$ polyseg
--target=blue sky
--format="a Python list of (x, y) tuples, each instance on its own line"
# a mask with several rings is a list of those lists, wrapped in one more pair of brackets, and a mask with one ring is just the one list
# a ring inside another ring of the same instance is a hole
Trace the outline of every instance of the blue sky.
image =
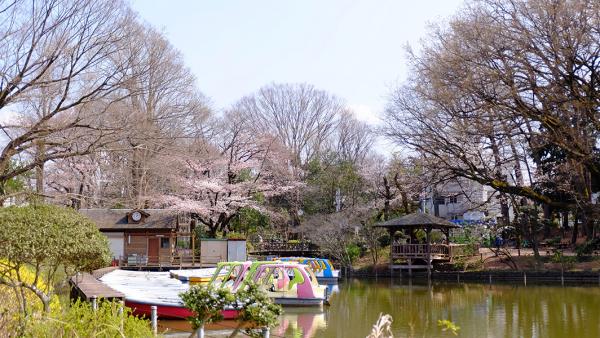
[(420, 39), (425, 38), (429, 24), (446, 20), (462, 6), (464, 0), (296, 0), (239, 0), (187, 1), (131, 0), (131, 4), (143, 19), (162, 31), (176, 48), (182, 52), (187, 65), (197, 77), (200, 90), (210, 98), (215, 109), (226, 108), (240, 98), (271, 82), (283, 83), (306, 82), (333, 93), (346, 101), (347, 105), (354, 109), (360, 119), (375, 123), (386, 102), (386, 97), (393, 85), (402, 81), (406, 74), (406, 45), (417, 46)]

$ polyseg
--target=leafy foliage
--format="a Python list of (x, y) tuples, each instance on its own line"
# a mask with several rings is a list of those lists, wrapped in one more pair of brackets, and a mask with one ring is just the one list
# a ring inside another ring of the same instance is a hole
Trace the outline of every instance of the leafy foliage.
[(252, 323), (253, 325), (245, 330), (247, 335), (254, 337), (261, 337), (261, 333), (258, 328), (272, 327), (278, 324), (278, 317), (282, 314), (282, 310), (281, 306), (274, 304), (264, 291), (260, 290), (256, 284), (250, 283), (246, 289), (240, 291), (235, 294), (238, 304), (242, 307), (238, 319), (239, 321)]
[(0, 257), (6, 258), (12, 265), (19, 265), (28, 264), (33, 266), (42, 265), (47, 267), (62, 266), (72, 271), (90, 271), (104, 266), (110, 262), (108, 243), (106, 239), (91, 221), (73, 210), (56, 206), (39, 204), (21, 207), (13, 206), (0, 209)]
[(323, 212), (332, 212), (336, 211), (338, 201), (340, 209), (344, 209), (353, 206), (362, 201), (365, 182), (363, 177), (359, 173), (358, 169), (354, 164), (347, 162), (340, 162), (334, 161), (328, 164), (327, 160), (323, 161), (312, 160), (309, 164), (309, 172), (306, 180), (309, 188), (303, 201), (305, 210), (309, 214), (313, 214)]
[[(20, 207), (14, 206), (0, 209), (0, 283), (21, 290), (21, 292), (32, 292), (43, 302), (45, 312), (49, 312), (52, 292), (51, 286), (59, 268), (63, 268), (68, 276), (78, 271), (89, 271), (108, 265), (110, 258), (107, 240), (97, 229), (91, 221), (73, 210), (55, 206), (39, 204)], [(27, 312), (26, 297), (21, 297), (22, 311)], [(33, 276), (21, 274), (23, 267), (29, 267)]]
[(233, 304), (235, 300), (234, 296), (228, 289), (222, 288), (216, 288), (211, 285), (196, 285), (180, 295), (186, 307), (195, 313), (196, 315), (188, 318), (194, 329), (200, 328), (205, 324), (215, 322), (223, 319), (222, 311), (225, 306)]
[(577, 258), (580, 259), (584, 257), (592, 254), (594, 250), (596, 250), (600, 249), (600, 239), (599, 240), (598, 238), (587, 241), (581, 245), (577, 246), (575, 250), (576, 252)]
[(351, 263), (352, 263), (361, 255), (361, 251), (360, 247), (356, 244), (354, 243), (352, 243), (348, 245), (347, 244), (346, 249), (347, 255), (350, 262)]
[(152, 337), (153, 335), (148, 321), (137, 317), (132, 314), (130, 309), (124, 307), (122, 315), (119, 312), (120, 303), (116, 302), (100, 301), (97, 310), (93, 311), (90, 303), (77, 301), (64, 311), (56, 310), (47, 318), (43, 319), (32, 317), (28, 326), (24, 334), (25, 337)]
[(245, 289), (234, 293), (225, 288), (216, 288), (211, 285), (196, 285), (180, 295), (186, 307), (195, 313), (196, 315), (188, 318), (194, 329), (198, 329), (208, 323), (219, 321), (223, 319), (221, 311), (227, 306), (233, 306), (239, 310), (239, 315), (237, 319), (242, 323), (251, 323), (250, 327), (245, 329), (247, 335), (253, 337), (259, 337), (261, 333), (262, 328), (275, 326), (278, 322), (278, 318), (282, 313), (281, 307), (272, 303), (271, 299), (253, 283), (249, 283)]
[(258, 210), (251, 208), (246, 207), (240, 209), (237, 215), (231, 220), (230, 224), (230, 228), (237, 232), (242, 232), (246, 234), (255, 233), (259, 229), (269, 228), (270, 218), (267, 214), (263, 213)]

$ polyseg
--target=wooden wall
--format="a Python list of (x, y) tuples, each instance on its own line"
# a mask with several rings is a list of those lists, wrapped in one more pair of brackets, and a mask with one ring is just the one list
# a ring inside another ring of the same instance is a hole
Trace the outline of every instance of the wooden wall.
[(125, 249), (125, 257), (132, 254), (143, 255), (148, 255), (148, 238), (159, 238), (159, 256), (168, 256), (172, 253), (170, 247), (173, 243), (171, 238), (169, 248), (160, 248), (160, 238), (170, 238), (170, 232), (166, 232), (162, 233), (124, 233)]

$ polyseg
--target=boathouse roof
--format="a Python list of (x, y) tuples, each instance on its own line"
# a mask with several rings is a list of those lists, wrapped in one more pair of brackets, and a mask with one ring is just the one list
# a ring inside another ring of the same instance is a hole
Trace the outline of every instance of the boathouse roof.
[[(177, 225), (177, 212), (172, 210), (160, 209), (80, 209), (79, 212), (92, 220), (97, 225), (99, 230), (107, 232), (113, 231), (132, 230), (167, 230), (176, 229)], [(138, 210), (142, 216), (140, 221), (136, 222), (131, 220), (131, 215)]]

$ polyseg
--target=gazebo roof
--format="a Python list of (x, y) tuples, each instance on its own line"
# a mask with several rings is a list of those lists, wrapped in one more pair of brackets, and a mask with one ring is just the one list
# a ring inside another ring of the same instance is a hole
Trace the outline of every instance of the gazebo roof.
[(458, 228), (459, 226), (442, 218), (438, 217), (426, 213), (418, 212), (406, 215), (376, 224), (375, 227), (396, 228), (424, 228), (428, 227), (436, 229), (441, 229)]

